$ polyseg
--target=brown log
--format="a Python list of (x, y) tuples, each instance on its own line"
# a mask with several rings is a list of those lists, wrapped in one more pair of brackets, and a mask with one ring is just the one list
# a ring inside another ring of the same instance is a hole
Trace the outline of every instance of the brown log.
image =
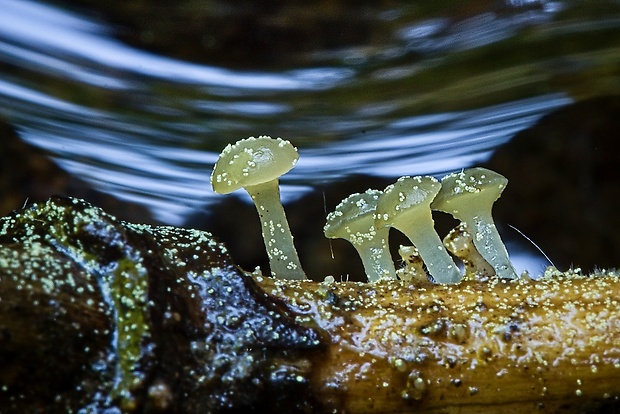
[(398, 281), (388, 281), (372, 284), (340, 282), (318, 284), (313, 282), (286, 282), (259, 277), (259, 284), (273, 300), (284, 302), (300, 323), (318, 328), (327, 338), (328, 350), (313, 362), (312, 388), (321, 401), (329, 401), (338, 412), (363, 413), (459, 413), (596, 412), (603, 407), (620, 409), (620, 277), (614, 273), (587, 276), (571, 273), (550, 272), (543, 280), (502, 280), (494, 278), (451, 285), (421, 286)]

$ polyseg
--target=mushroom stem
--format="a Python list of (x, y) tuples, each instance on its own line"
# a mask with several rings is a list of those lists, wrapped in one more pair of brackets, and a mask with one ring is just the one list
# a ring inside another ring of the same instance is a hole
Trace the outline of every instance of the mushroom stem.
[(473, 239), (474, 245), (482, 257), (492, 266), (496, 273), (501, 278), (517, 278), (516, 272), (510, 261), (507, 251), (502, 241), (492, 217), (491, 208), (482, 208), (474, 214), (469, 215), (464, 212), (461, 216), (461, 220), (471, 226), (474, 234)]
[(441, 186), (435, 178), (427, 176), (423, 177), (419, 176), (413, 177), (406, 176), (400, 178), (394, 183), (388, 186), (378, 200), (375, 217), (375, 227), (379, 229), (386, 227), (393, 227), (405, 234), (417, 249), (430, 274), (435, 282), (447, 284), (459, 282), (462, 277), (458, 268), (447, 252), (434, 228), (434, 223), (430, 206), (439, 191)]
[(397, 275), (399, 279), (413, 282), (420, 286), (432, 285), (432, 284), (424, 268), (424, 263), (416, 247), (414, 246), (410, 246), (400, 245), (398, 252), (405, 266), (397, 270)]
[(215, 193), (227, 194), (243, 187), (252, 197), (260, 217), (264, 242), (270, 262), (271, 271), (272, 275), (286, 279), (306, 279), (295, 249), (291, 233), (283, 208), (280, 202), (279, 177), (295, 166), (298, 156), (297, 149), (288, 142), (280, 138), (274, 139), (268, 136), (261, 136), (257, 138), (251, 137), (227, 146), (220, 155), (211, 175), (211, 182)]
[(431, 215), (431, 211), (429, 208), (428, 213), (428, 217), (418, 217), (414, 219), (407, 225), (403, 225), (399, 224), (396, 228), (406, 235), (417, 249), (424, 262), (430, 274), (437, 283), (444, 283), (448, 284), (457, 283), (463, 278), (458, 268), (443, 246), (442, 242), (435, 230), (433, 224), (434, 222)]
[(389, 228), (376, 230), (376, 235), (373, 239), (365, 240), (360, 243), (352, 243), (361, 258), (369, 282), (374, 282), (383, 279), (396, 279), (396, 275), (392, 257), (387, 243)]
[(293, 243), (293, 239), (280, 198), (279, 180), (275, 179), (264, 183), (244, 187), (254, 202), (260, 218), (263, 238), (270, 264), (271, 274), (279, 278), (294, 280), (301, 280), (306, 279), (296, 250)]
[(324, 229), (327, 238), (342, 238), (348, 240), (356, 249), (362, 261), (369, 282), (374, 282), (383, 279), (396, 279), (396, 274), (388, 243), (389, 228), (385, 227), (379, 229), (375, 228), (375, 213), (378, 200), (382, 192), (377, 190), (370, 189), (363, 193), (355, 193), (342, 200), (335, 210), (328, 215)]

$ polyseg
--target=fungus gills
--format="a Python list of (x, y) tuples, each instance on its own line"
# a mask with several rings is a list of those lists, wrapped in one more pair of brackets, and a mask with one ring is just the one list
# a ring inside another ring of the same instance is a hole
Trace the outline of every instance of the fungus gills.
[(473, 232), (473, 244), (482, 256), (493, 268), (498, 277), (512, 279), (518, 277), (509, 259), (507, 251), (502, 241), (492, 218), (492, 205), (500, 196), (507, 184), (508, 180), (496, 172), (483, 168), (471, 168), (458, 173), (450, 174), (443, 178), (441, 189), (432, 204), (433, 209), (449, 213), (466, 224), (469, 230)]
[(325, 236), (329, 238), (342, 238), (347, 240), (354, 246), (361, 258), (369, 282), (374, 282), (383, 279), (397, 279), (394, 266), (387, 242), (389, 228), (375, 229), (374, 213), (381, 191), (370, 189), (361, 194), (357, 193), (353, 194), (341, 201), (334, 211), (329, 214), (324, 229)]
[(380, 229), (387, 227), (394, 227), (406, 235), (417, 249), (434, 281), (438, 283), (458, 283), (462, 277), (458, 268), (447, 252), (434, 228), (434, 223), (430, 206), (433, 200), (440, 189), (441, 185), (434, 177), (417, 177), (402, 177), (395, 183), (387, 187), (379, 199), (376, 211), (375, 228)]
[(243, 187), (250, 195), (257, 209), (261, 222), (262, 235), (269, 259), (272, 276), (284, 279), (306, 279), (293, 243), (292, 235), (280, 200), (279, 177), (294, 167), (298, 158), (298, 154), (294, 146), (281, 138), (273, 139), (267, 136), (261, 136), (257, 138), (251, 137), (237, 142), (233, 145), (228, 145), (222, 152), (214, 168), (211, 178), (213, 189), (216, 193), (227, 194)]

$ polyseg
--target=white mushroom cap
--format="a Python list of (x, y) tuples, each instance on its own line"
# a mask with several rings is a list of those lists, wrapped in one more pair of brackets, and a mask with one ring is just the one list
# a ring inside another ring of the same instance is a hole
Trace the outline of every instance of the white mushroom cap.
[(268, 136), (259, 136), (258, 138), (252, 137), (244, 139), (226, 147), (222, 152), (213, 170), (211, 181), (214, 192), (222, 194), (227, 194), (241, 188), (256, 185), (276, 179), (290, 170), (295, 166), (299, 157), (297, 150), (289, 141), (279, 138), (273, 139)]
[(441, 185), (441, 189), (435, 198), (432, 204), (432, 208), (452, 214), (457, 218), (461, 219), (461, 213), (466, 210), (474, 212), (481, 209), (481, 205), (490, 206), (498, 199), (509, 181), (500, 174), (484, 168), (478, 167), (464, 170), (461, 172), (447, 175), (442, 180)]
[(430, 205), (432, 201), (441, 188), (441, 184), (433, 177), (428, 176), (422, 177), (421, 176), (411, 177), (406, 176), (400, 178), (394, 183), (388, 186), (385, 190), (377, 206), (376, 217), (376, 221), (377, 227), (391, 226), (398, 228), (398, 224), (403, 217), (407, 217), (407, 222), (409, 222), (408, 216), (420, 214), (426, 216), (430, 215)]
[(357, 237), (368, 238), (370, 237), (363, 234), (358, 234), (359, 230), (365, 233), (371, 228), (374, 228), (374, 215), (377, 201), (382, 191), (370, 189), (363, 193), (358, 193), (352, 194), (340, 202), (333, 212), (329, 213), (327, 217), (327, 221), (324, 227), (324, 232), (327, 238), (343, 238), (355, 240)]

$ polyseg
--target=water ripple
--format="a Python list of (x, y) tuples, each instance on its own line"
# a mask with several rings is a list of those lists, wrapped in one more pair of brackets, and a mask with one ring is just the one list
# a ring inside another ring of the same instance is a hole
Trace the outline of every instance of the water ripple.
[[(0, 46), (8, 55), (17, 56), (23, 61), (30, 64), (35, 69), (40, 61), (45, 65), (41, 69), (58, 69), (60, 62), (52, 57), (47, 57), (48, 54), (86, 60), (86, 65), (96, 64), (108, 70), (112, 69), (182, 83), (228, 87), (239, 89), (292, 90), (321, 89), (333, 87), (352, 76), (353, 72), (346, 68), (331, 68), (327, 67), (298, 70), (277, 74), (270, 74), (262, 72), (239, 72), (211, 66), (194, 64), (164, 57), (130, 47), (110, 38), (104, 27), (84, 20), (68, 12), (62, 12), (52, 7), (39, 3), (20, 0), (4, 0), (0, 17), (0, 38), (4, 37), (14, 43), (12, 47), (6, 44)], [(91, 82), (103, 87), (121, 86), (115, 78), (100, 73), (86, 77), (82, 72), (79, 78), (87, 78)], [(19, 49), (19, 45), (36, 46), (38, 51)]]
[[(48, 151), (63, 168), (91, 183), (95, 188), (148, 206), (159, 221), (180, 225), (188, 214), (217, 201), (210, 189), (209, 175), (218, 153), (226, 144), (251, 135), (270, 134), (289, 139), (300, 147), (300, 164), (282, 179), (284, 200), (289, 200), (311, 189), (316, 182), (336, 181), (353, 173), (395, 178), (402, 175), (432, 174), (437, 176), (484, 161), (493, 150), (552, 110), (575, 101), (575, 95), (619, 92), (615, 70), (620, 62), (619, 41), (620, 15), (605, 10), (601, 15), (569, 12), (581, 2), (515, 1), (478, 8), (468, 14), (414, 13), (405, 8), (384, 13), (380, 40), (340, 49), (313, 51), (317, 64), (278, 71), (233, 69), (188, 62), (148, 52), (116, 40), (110, 26), (45, 3), (28, 0), (3, 0), (0, 22), (0, 114), (16, 127), (24, 140)], [(593, 36), (590, 42), (579, 43), (583, 36)]]

